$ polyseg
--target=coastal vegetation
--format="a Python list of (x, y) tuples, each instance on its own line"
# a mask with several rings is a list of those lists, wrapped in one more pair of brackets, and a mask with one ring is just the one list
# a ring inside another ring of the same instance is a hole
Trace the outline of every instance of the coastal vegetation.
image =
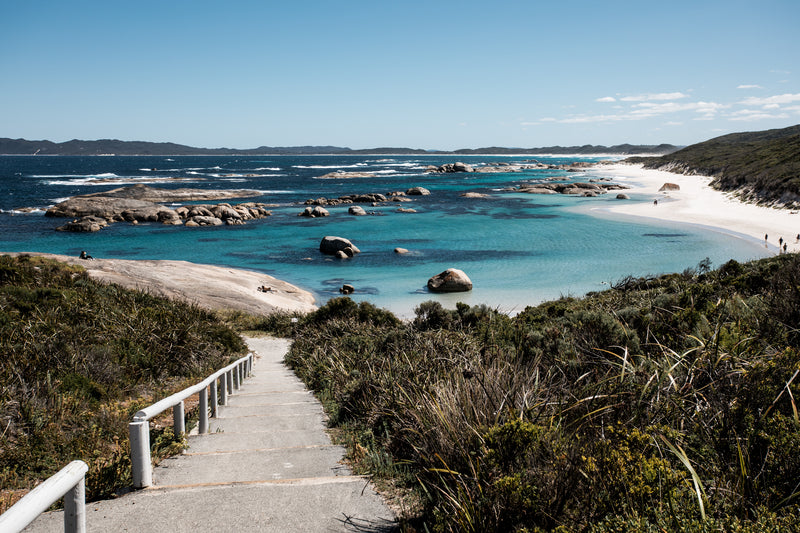
[[(4, 508), (25, 491), (76, 457), (90, 463), (86, 495), (91, 499), (111, 496), (131, 485), (126, 425), (135, 411), (229, 361), (246, 348), (236, 331), (257, 330), (295, 339), (286, 361), (324, 403), (335, 440), (345, 445), (354, 471), (370, 476), (391, 499), (407, 531), (797, 531), (800, 520), (800, 328), (800, 255), (785, 254), (751, 263), (728, 262), (713, 271), (708, 260), (681, 273), (657, 277), (621, 279), (606, 291), (532, 305), (513, 318), (488, 307), (460, 304), (452, 311), (431, 300), (418, 305), (414, 319), (406, 322), (369, 303), (338, 297), (311, 314), (215, 315), (199, 308), (92, 281), (81, 269), (34, 257), (0, 257), (0, 408), (3, 430), (0, 434), (0, 507)], [(174, 452), (183, 446), (164, 419), (150, 433), (158, 456)]]
[(768, 204), (778, 204), (794, 207), (800, 206), (800, 125), (786, 128), (756, 132), (734, 133), (689, 146), (675, 152), (659, 157), (634, 157), (627, 160), (636, 163), (643, 163), (645, 167), (680, 173), (710, 176), (714, 178), (710, 185), (719, 190), (734, 192), (746, 201)]
[[(211, 313), (194, 306), (94, 281), (81, 269), (49, 260), (25, 255), (15, 258), (0, 255), (0, 475), (0, 513), (24, 493), (75, 458), (89, 463), (86, 491), (88, 500), (109, 497), (131, 485), (128, 424), (134, 412), (225, 365), (246, 349), (241, 337)], [(183, 441), (171, 433), (171, 417), (165, 425), (160, 419), (150, 434), (156, 458), (182, 449)]]
[(357, 472), (369, 475), (396, 501), (407, 531), (797, 531), (800, 520), (800, 427), (797, 402), (800, 389), (800, 256), (789, 254), (744, 264), (732, 260), (713, 271), (708, 260), (682, 273), (650, 278), (625, 278), (606, 291), (543, 303), (511, 317), (486, 307), (461, 305), (451, 311), (432, 301), (418, 306), (415, 320), (405, 323), (368, 303), (338, 297), (306, 317), (272, 316), (259, 326), (295, 337), (287, 362), (325, 404), (335, 436), (349, 448), (349, 458)]

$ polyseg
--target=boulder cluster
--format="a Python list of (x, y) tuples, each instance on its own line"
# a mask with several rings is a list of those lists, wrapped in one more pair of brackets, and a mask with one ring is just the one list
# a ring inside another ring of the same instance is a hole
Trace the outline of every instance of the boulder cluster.
[[(429, 190), (423, 187), (413, 187), (403, 191), (395, 191), (384, 194), (378, 193), (373, 193), (353, 194), (341, 196), (337, 198), (330, 198), (322, 197), (314, 199), (309, 199), (304, 202), (305, 209), (297, 215), (312, 218), (329, 216), (329, 212), (323, 206), (334, 206), (354, 204), (366, 204), (374, 207), (389, 202), (394, 202), (399, 203), (412, 201), (408, 196), (426, 196), (431, 194)], [(372, 214), (359, 205), (351, 205), (347, 212), (354, 216), (361, 216)]]
[(595, 197), (602, 194), (605, 194), (612, 190), (622, 190), (630, 188), (617, 184), (605, 182), (583, 182), (551, 183), (535, 182), (533, 183), (524, 183), (515, 188), (507, 189), (511, 191), (532, 194), (555, 194), (576, 195), (586, 197)]
[(45, 216), (72, 218), (71, 221), (57, 228), (61, 231), (88, 232), (98, 231), (114, 222), (125, 221), (137, 224), (141, 222), (152, 222), (173, 225), (197, 226), (220, 225), (235, 225), (244, 224), (247, 220), (263, 218), (272, 214), (266, 208), (266, 204), (250, 202), (233, 205), (228, 203), (197, 205), (187, 205), (173, 209), (160, 204), (162, 202), (245, 196), (253, 196), (253, 191), (210, 191), (182, 189), (178, 190), (158, 189), (141, 186), (133, 186), (91, 195), (76, 196), (54, 206), (46, 211)]
[(569, 172), (579, 172), (595, 166), (598, 163), (586, 162), (575, 162), (567, 165), (561, 164), (546, 164), (534, 160), (519, 162), (506, 162), (486, 163), (485, 165), (473, 166), (460, 162), (450, 163), (439, 166), (429, 165), (424, 172), (431, 173), (452, 173), (465, 172), (488, 173), (510, 173), (521, 172), (525, 170), (538, 169), (565, 170)]

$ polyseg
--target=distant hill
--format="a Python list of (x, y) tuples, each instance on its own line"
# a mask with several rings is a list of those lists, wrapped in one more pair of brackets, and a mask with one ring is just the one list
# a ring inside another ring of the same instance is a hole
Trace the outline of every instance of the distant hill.
[(792, 127), (755, 132), (734, 133), (689, 146), (670, 154), (655, 158), (628, 158), (630, 162), (643, 163), (646, 168), (659, 169), (677, 173), (713, 176), (711, 186), (722, 191), (734, 191), (746, 200), (761, 203), (797, 206), (800, 202), (800, 124)]
[(126, 141), (106, 139), (93, 141), (73, 140), (61, 143), (55, 143), (46, 140), (32, 141), (21, 139), (0, 138), (0, 155), (155, 155), (159, 156), (180, 155), (303, 155), (315, 154), (336, 155), (365, 155), (376, 154), (417, 155), (434, 154), (477, 155), (513, 154), (617, 154), (621, 155), (642, 154), (659, 154), (668, 153), (677, 149), (674, 145), (642, 146), (626, 144), (609, 147), (589, 145), (577, 147), (512, 148), (495, 147), (450, 151), (443, 151), (390, 147), (353, 150), (345, 147), (321, 146), (271, 147), (265, 146), (249, 149), (213, 148), (200, 148), (171, 143), (158, 143), (139, 141)]

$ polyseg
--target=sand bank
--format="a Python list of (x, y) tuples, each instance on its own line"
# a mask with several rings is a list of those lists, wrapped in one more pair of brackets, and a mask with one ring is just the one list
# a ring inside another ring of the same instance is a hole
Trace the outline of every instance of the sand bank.
[[(288, 283), (262, 273), (230, 268), (179, 261), (157, 260), (129, 260), (97, 258), (93, 260), (84, 260), (74, 257), (51, 254), (31, 253), (27, 255), (41, 256), (84, 267), (92, 278), (109, 283), (115, 283), (127, 288), (143, 290), (153, 294), (186, 301), (208, 309), (230, 309), (243, 311), (253, 314), (267, 314), (277, 310), (307, 312), (315, 310), (313, 294)], [(267, 287), (269, 291), (260, 291), (259, 287)], [(6, 255), (22, 255), (17, 252)]]
[[(704, 176), (690, 176), (655, 170), (644, 169), (641, 165), (611, 164), (592, 169), (592, 175), (613, 178), (616, 182), (632, 187), (627, 193), (648, 197), (648, 202), (636, 202), (621, 200), (615, 205), (596, 209), (617, 214), (645, 217), (707, 226), (760, 241), (772, 252), (777, 255), (780, 237), (787, 244), (787, 252), (799, 252), (800, 246), (797, 237), (800, 232), (800, 215), (789, 210), (758, 206), (738, 200), (729, 193), (724, 193), (711, 188), (709, 184), (712, 178)], [(680, 185), (679, 191), (658, 192), (666, 182)], [(656, 206), (653, 200), (659, 200)]]

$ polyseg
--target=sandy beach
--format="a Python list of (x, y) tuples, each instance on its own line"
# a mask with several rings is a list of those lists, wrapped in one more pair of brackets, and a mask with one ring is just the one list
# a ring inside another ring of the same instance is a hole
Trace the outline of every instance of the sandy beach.
[[(644, 169), (641, 165), (611, 164), (592, 169), (592, 174), (612, 178), (617, 182), (632, 188), (625, 193), (649, 195), (653, 201), (658, 200), (657, 205), (652, 202), (634, 203), (622, 200), (614, 207), (592, 208), (591, 211), (600, 210), (616, 214), (651, 218), (706, 226), (725, 232), (756, 240), (764, 244), (769, 251), (778, 254), (780, 238), (787, 244), (787, 252), (799, 252), (800, 246), (797, 237), (800, 232), (800, 214), (789, 210), (758, 206), (740, 201), (730, 194), (718, 191), (708, 186), (712, 178), (705, 176), (675, 174), (664, 171)], [(665, 183), (673, 183), (681, 187), (678, 191), (658, 192)]]
[[(215, 310), (230, 309), (256, 314), (266, 314), (280, 310), (287, 311), (310, 312), (316, 308), (312, 294), (293, 285), (262, 273), (225, 267), (192, 263), (183, 261), (153, 260), (129, 260), (97, 258), (88, 260), (62, 255), (35, 253), (28, 253), (84, 267), (92, 278), (109, 283), (115, 283), (127, 288), (143, 290), (153, 294), (182, 300), (206, 308)], [(12, 253), (7, 255), (26, 255), (22, 253)], [(259, 290), (263, 286), (267, 291)]]

